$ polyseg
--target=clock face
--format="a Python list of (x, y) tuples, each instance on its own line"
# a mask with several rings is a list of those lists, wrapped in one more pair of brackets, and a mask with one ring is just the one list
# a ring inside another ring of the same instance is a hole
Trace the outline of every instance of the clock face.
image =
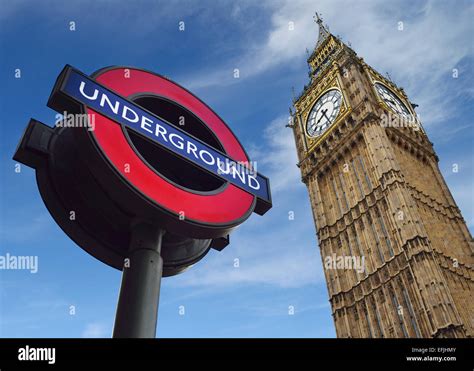
[(412, 121), (413, 117), (406, 105), (397, 97), (397, 95), (390, 90), (385, 86), (379, 83), (375, 83), (375, 87), (380, 97), (385, 103), (389, 107), (396, 113), (401, 116)]
[(317, 100), (309, 115), (306, 128), (307, 132), (310, 137), (316, 137), (322, 134), (336, 119), (340, 111), (342, 103), (342, 95), (340, 91), (336, 89), (333, 89), (328, 91)]

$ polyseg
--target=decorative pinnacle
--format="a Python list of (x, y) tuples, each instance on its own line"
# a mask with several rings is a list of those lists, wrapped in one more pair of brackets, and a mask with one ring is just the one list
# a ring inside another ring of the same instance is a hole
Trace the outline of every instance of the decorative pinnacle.
[(313, 16), (314, 22), (318, 24), (319, 30), (319, 34), (315, 49), (316, 49), (328, 38), (330, 34), (327, 27), (323, 24), (323, 20), (320, 15), (319, 13), (315, 12), (315, 15)]

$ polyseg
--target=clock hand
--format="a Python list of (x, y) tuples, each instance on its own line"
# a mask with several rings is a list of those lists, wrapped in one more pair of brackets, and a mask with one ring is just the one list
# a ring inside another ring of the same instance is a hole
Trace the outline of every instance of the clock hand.
[(323, 111), (324, 118), (325, 116), (329, 124), (330, 120), (329, 117), (326, 115), (327, 109), (324, 113)]
[(324, 116), (326, 116), (327, 109), (325, 109), (321, 111), (322, 113), (321, 117), (320, 117), (316, 123), (316, 125), (319, 124), (319, 123)]

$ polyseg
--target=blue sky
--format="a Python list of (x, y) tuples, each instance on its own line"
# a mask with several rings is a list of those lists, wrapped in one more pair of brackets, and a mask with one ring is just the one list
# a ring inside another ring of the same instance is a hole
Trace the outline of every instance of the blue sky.
[[(259, 171), (271, 178), (274, 201), (274, 208), (263, 217), (254, 215), (233, 233), (231, 245), (221, 252), (212, 251), (199, 263), (183, 274), (162, 280), (158, 337), (334, 337), (335, 333), (307, 193), (299, 177), (292, 133), (285, 126), (294, 85), (297, 94), (307, 81), (306, 48), (313, 50), (318, 31), (312, 20), (313, 11), (319, 11), (332, 32), (351, 44), (355, 51), (380, 72), (389, 72), (392, 79), (405, 90), (412, 101), (420, 105), (417, 111), (440, 158), (440, 167), (470, 229), (474, 226), (472, 191), (474, 180), (473, 153), (473, 12), (473, 1), (444, 2), (440, 1), (358, 1), (356, 5), (348, 1), (243, 1), (232, 3), (224, 1), (24, 1), (3, 2), (0, 8), (0, 144), (0, 254), (38, 255), (40, 268), (36, 274), (20, 270), (0, 270), (0, 337), (107, 337), (111, 335), (121, 273), (97, 261), (72, 243), (53, 221), (39, 196), (33, 170), (23, 166), (21, 173), (15, 173), (12, 155), (30, 116), (52, 125), (56, 114), (45, 106), (55, 80), (64, 65), (71, 64), (87, 74), (108, 65), (130, 65), (152, 70), (169, 77), (193, 91), (226, 120), (258, 165)], [(185, 32), (178, 31), (179, 21), (185, 21)], [(69, 31), (70, 21), (76, 22), (76, 31)], [(21, 79), (15, 78), (14, 71), (21, 68)], [(234, 68), (239, 68), (240, 78), (234, 78)], [(294, 213), (294, 220), (288, 220), (289, 211)], [(70, 314), (70, 306), (75, 306), (75, 315)], [(457, 69), (458, 77), (453, 79), (453, 69)], [(294, 30), (289, 30), (289, 22), (294, 22)], [(458, 172), (453, 172), (453, 164), (458, 164)], [(235, 259), (239, 259), (239, 268), (234, 267)]]

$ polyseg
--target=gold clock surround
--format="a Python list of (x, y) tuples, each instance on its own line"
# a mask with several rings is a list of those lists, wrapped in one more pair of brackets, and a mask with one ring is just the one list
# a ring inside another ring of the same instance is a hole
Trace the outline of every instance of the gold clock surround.
[[(304, 111), (301, 116), (301, 124), (305, 133), (305, 140), (308, 153), (312, 151), (323, 139), (327, 137), (342, 120), (351, 112), (351, 108), (347, 101), (344, 89), (340, 83), (338, 76), (336, 74), (323, 88), (317, 96), (311, 97), (311, 101), (306, 106)], [(338, 115), (334, 122), (320, 135), (316, 137), (312, 137), (308, 135), (306, 126), (307, 124), (308, 118), (314, 106), (320, 98), (330, 90), (337, 90), (342, 94), (342, 100), (341, 107)]]
[(402, 91), (397, 87), (382, 77), (382, 76), (371, 69), (366, 67), (365, 69), (370, 79), (372, 87), (373, 92), (376, 98), (379, 105), (386, 110), (393, 112), (393, 111), (381, 98), (375, 87), (377, 83), (384, 86), (396, 95), (400, 100), (406, 107), (414, 119), (418, 122), (416, 114), (403, 91)]

